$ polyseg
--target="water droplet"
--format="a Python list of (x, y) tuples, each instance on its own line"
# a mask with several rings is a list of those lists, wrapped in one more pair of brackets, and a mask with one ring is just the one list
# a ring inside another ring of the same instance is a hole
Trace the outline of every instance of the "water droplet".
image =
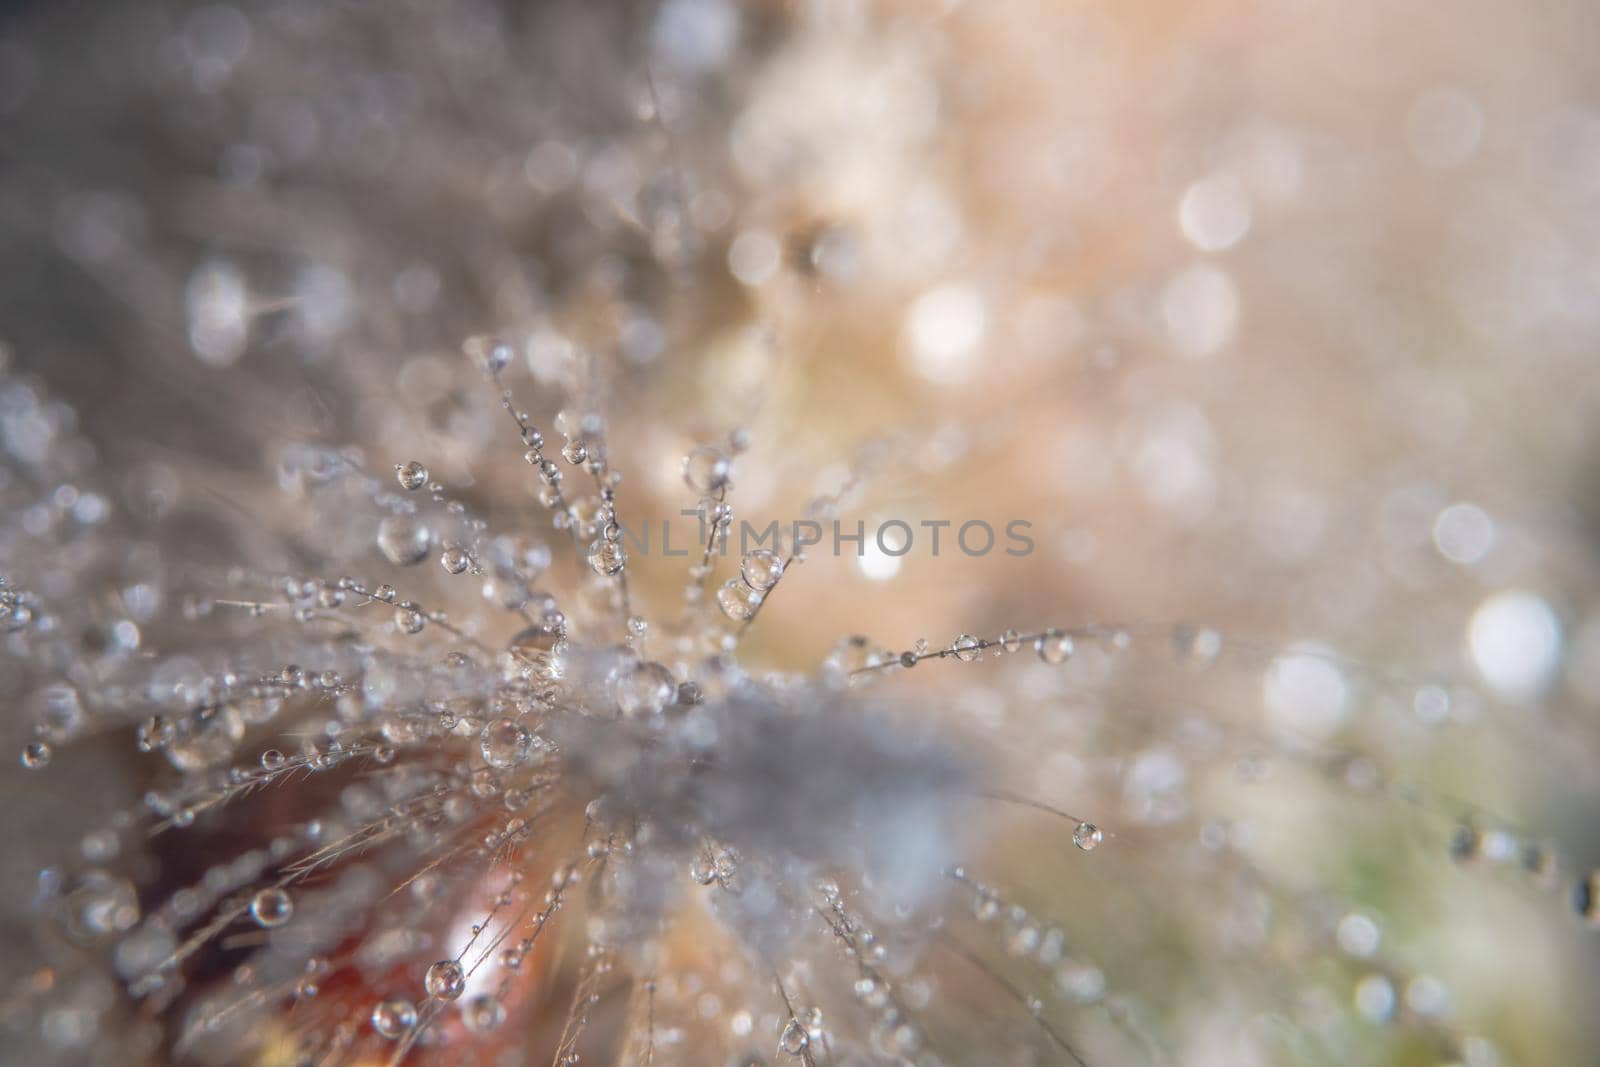
[(467, 1029), (476, 1033), (483, 1033), (495, 1030), (505, 1019), (505, 1009), (499, 1000), (490, 995), (482, 994), (469, 999), (462, 1008), (462, 1020)]
[(1040, 659), (1046, 663), (1056, 665), (1066, 662), (1073, 654), (1075, 647), (1072, 637), (1064, 632), (1053, 628), (1045, 631), (1035, 640), (1035, 649)]
[(414, 1005), (408, 1000), (401, 998), (393, 998), (381, 1002), (374, 1006), (370, 1018), (373, 1030), (381, 1037), (391, 1040), (398, 1039), (412, 1028), (417, 1020), (417, 1013)]
[(47, 739), (58, 741), (69, 739), (79, 733), (85, 723), (85, 716), (79, 696), (75, 688), (65, 684), (53, 684), (40, 689), (33, 697), (34, 717), (38, 726)]
[(720, 608), (729, 619), (736, 621), (745, 621), (754, 615), (761, 602), (762, 596), (740, 579), (729, 579), (718, 589), (717, 600)]
[(755, 549), (745, 555), (741, 563), (741, 575), (744, 581), (750, 588), (764, 593), (775, 585), (781, 577), (784, 567), (782, 560), (776, 553), (766, 549)]
[(488, 723), (480, 733), (480, 751), (486, 763), (497, 769), (508, 769), (519, 765), (526, 759), (532, 742), (532, 736), (528, 730), (513, 719), (501, 718)]
[(458, 576), (467, 570), (471, 561), (467, 552), (457, 546), (452, 546), (444, 550), (440, 558), (442, 566), (447, 573)]
[(140, 910), (137, 894), (131, 882), (99, 870), (91, 870), (84, 875), (80, 884), (65, 897), (63, 915), (68, 936), (77, 943), (86, 945), (102, 943), (111, 936), (124, 933), (133, 928), (140, 919)]
[(957, 659), (963, 662), (973, 662), (980, 658), (981, 652), (981, 643), (979, 639), (969, 634), (962, 634), (957, 637), (951, 647)]
[(175, 735), (175, 725), (165, 716), (157, 715), (146, 719), (138, 727), (136, 733), (136, 746), (140, 752), (147, 753), (166, 747), (172, 740)]
[(548, 668), (555, 662), (557, 650), (561, 647), (561, 631), (558, 626), (541, 624), (528, 627), (513, 636), (508, 643), (508, 650), (518, 657), (542, 669)]
[(49, 743), (42, 741), (34, 741), (25, 745), (21, 751), (20, 760), (23, 767), (33, 770), (42, 769), (49, 765), (53, 756), (53, 750)]
[(293, 914), (293, 902), (290, 894), (281, 888), (271, 887), (259, 890), (252, 899), (249, 906), (250, 915), (257, 924), (265, 928), (275, 928), (289, 921)]
[(420, 489), (427, 484), (429, 477), (429, 472), (426, 466), (416, 461), (411, 461), (404, 464), (396, 465), (395, 470), (398, 483), (404, 490), (413, 491)]
[(194, 772), (223, 763), (229, 759), (245, 731), (245, 722), (238, 708), (232, 704), (202, 709), (190, 716), (182, 725), (175, 728), (175, 736), (166, 749), (166, 754), (170, 762), (181, 771)]
[(397, 606), (394, 615), (395, 626), (404, 634), (417, 634), (424, 628), (426, 620), (424, 615), (415, 605), (407, 603)]
[(726, 455), (719, 447), (704, 444), (692, 450), (683, 460), (683, 473), (685, 482), (689, 488), (703, 494), (716, 492), (728, 486), (731, 470), (731, 465)]
[(433, 964), (427, 969), (424, 980), (424, 988), (430, 996), (443, 1000), (454, 1001), (460, 997), (465, 987), (465, 974), (460, 964), (454, 960), (442, 960)]
[(377, 544), (384, 557), (395, 566), (411, 566), (421, 563), (430, 553), (433, 542), (433, 533), (426, 525), (409, 515), (388, 515), (380, 522), (377, 534)]
[(591, 546), (587, 561), (596, 573), (605, 576), (610, 576), (622, 571), (626, 562), (626, 556), (620, 543), (599, 538)]
[(625, 718), (640, 718), (660, 714), (677, 696), (677, 681), (671, 670), (657, 662), (641, 662), (620, 668), (611, 678), (611, 691), (619, 710)]
[(581, 440), (574, 439), (569, 441), (562, 447), (562, 455), (570, 463), (574, 465), (583, 464), (588, 458), (588, 450)]
[(1073, 842), (1076, 847), (1085, 852), (1093, 851), (1102, 843), (1104, 836), (1103, 831), (1094, 824), (1087, 822), (1080, 822), (1073, 831)]
[(792, 1056), (801, 1056), (809, 1046), (809, 1036), (804, 1026), (796, 1019), (791, 1019), (785, 1026), (780, 1036), (779, 1045), (779, 1051)]
[(285, 755), (278, 749), (268, 749), (260, 754), (259, 763), (263, 770), (270, 772), (280, 769), (285, 764)]
[(1020, 634), (1014, 629), (1008, 629), (1001, 635), (1000, 644), (1006, 653), (1014, 653), (1021, 648), (1022, 642)]

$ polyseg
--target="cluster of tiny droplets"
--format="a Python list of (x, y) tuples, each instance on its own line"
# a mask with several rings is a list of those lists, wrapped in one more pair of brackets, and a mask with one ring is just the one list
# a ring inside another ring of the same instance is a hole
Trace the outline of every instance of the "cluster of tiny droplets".
[[(1488, 704), (1473, 687), (1397, 674), (1312, 646), (1242, 639), (1221, 624), (1083, 621), (1071, 607), (1039, 619), (988, 588), (968, 632), (882, 641), (851, 631), (807, 665), (806, 630), (779, 617), (795, 586), (832, 580), (792, 534), (731, 554), (762, 442), (709, 396), (674, 470), (699, 533), (662, 609), (646, 555), (628, 544), (647, 516), (595, 365), (618, 365), (659, 389), (673, 310), (716, 306), (727, 284), (786, 331), (782, 287), (853, 297), (873, 240), (939, 263), (906, 297), (901, 356), (923, 386), (1029, 381), (1024, 369), (977, 357), (1014, 318), (1020, 347), (1083, 328), (1077, 307), (945, 278), (962, 226), (949, 194), (912, 167), (885, 183), (910, 214), (884, 232), (828, 202), (793, 225), (729, 192), (799, 167), (768, 132), (772, 94), (751, 100), (728, 165), (683, 166), (696, 78), (733, 59), (719, 0), (668, 0), (653, 32), (676, 75), (633, 74), (590, 129), (542, 128), (531, 151), (522, 103), (534, 94), (485, 19), (392, 8), (394, 45), (439, 38), (448, 76), (392, 79), (382, 66), (327, 84), (327, 111), (287, 97), (276, 75), (222, 155), (228, 191), (263, 206), (298, 151), (342, 180), (405, 184), (425, 167), (388, 169), (405, 123), (482, 124), (481, 143), (449, 142), (438, 181), (517, 220), (522, 186), (588, 225), (603, 253), (550, 253), (548, 279), (522, 273), (523, 250), (461, 230), (465, 275), (492, 283), (494, 314), (473, 311), (440, 254), (392, 270), (383, 244), (301, 270), (280, 307), (226, 257), (183, 266), (188, 359), (218, 373), (246, 370), (260, 349), (294, 349), (313, 371), (275, 384), (332, 405), (306, 439), (249, 420), (255, 382), (194, 401), (270, 458), (280, 497), (192, 464), (142, 463), (0, 351), (0, 681), (15, 698), (21, 795), (69, 807), (85, 776), (117, 768), (116, 803), (52, 821), (81, 831), (23, 895), (41, 956), (0, 982), (0, 1026), (85, 1063), (379, 1064), (892, 1067), (1199, 1062), (1189, 1003), (1267, 1031), (1259, 1043), (1295, 1062), (1392, 1061), (1498, 1067), (1493, 1014), (1455, 1003), (1449, 956), (1412, 943), (1366, 872), (1491, 889), (1600, 929), (1600, 873), (1577, 868), (1572, 848), (1413, 777), (1406, 729), (1295, 732), (1324, 705), (1400, 708), (1429, 725), (1469, 721)], [(1256, 130), (1250, 173), (1196, 177), (1177, 206), (1190, 264), (1111, 294), (1090, 363), (1097, 373), (1138, 358), (1149, 304), (1160, 341), (1208, 376), (1240, 327), (1240, 285), (1224, 257), (1303, 175), (1283, 136)], [(223, 4), (188, 13), (161, 56), (194, 81), (204, 126), (277, 33), (303, 43), (340, 21), (291, 4), (280, 25)], [(143, 252), (152, 219), (116, 190), (69, 196), (48, 215), (77, 267), (132, 304), (163, 293), (168, 264)], [(1207, 419), (1180, 405), (1113, 428), (1142, 493), (1189, 525), (1217, 498)], [(968, 440), (942, 426), (908, 449), (874, 442), (805, 487), (796, 518), (826, 526), (891, 480), (933, 473)], [(1422, 98), (1407, 135), (1427, 166), (1457, 166), (1475, 151), (1475, 103), (1453, 89)], [(895, 55), (872, 93), (900, 136), (939, 110), (930, 79)], [(435, 351), (405, 358), (401, 390), (427, 418), (376, 417), (352, 398), (392, 370), (393, 322), (409, 322)], [(1486, 553), (1482, 507), (1433, 506), (1430, 549), (1463, 566)], [(1280, 808), (1318, 848), (1298, 868), (1255, 838)], [(1023, 185), (1096, 170), (1090, 138), (1060, 158), (1005, 172)], [(333, 344), (369, 304), (385, 307), (374, 361)], [(226, 560), (190, 554), (190, 524), (237, 532)], [(1287, 492), (1270, 519), (1303, 540), (1316, 503)], [(1027, 429), (1004, 450), (1030, 483), (1047, 461)], [(272, 214), (195, 209), (250, 231), (241, 244), (263, 243)], [(857, 593), (840, 583), (836, 624), (853, 628)], [(1401, 826), (1364, 855), (1362, 821)], [(360, 447), (321, 444), (347, 417)], [(389, 272), (370, 287), (366, 256)], [(478, 158), (503, 139), (516, 154)]]

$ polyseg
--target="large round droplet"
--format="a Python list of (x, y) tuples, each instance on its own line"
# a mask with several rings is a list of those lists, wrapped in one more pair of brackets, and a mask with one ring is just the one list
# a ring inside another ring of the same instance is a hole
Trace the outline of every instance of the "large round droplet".
[(806, 1050), (809, 1045), (809, 1036), (804, 1026), (796, 1019), (791, 1019), (785, 1026), (780, 1036), (779, 1043), (780, 1052), (792, 1056), (801, 1056)]
[(417, 1020), (417, 1013), (414, 1005), (408, 1000), (401, 998), (393, 998), (377, 1003), (371, 1013), (370, 1020), (374, 1031), (381, 1037), (391, 1040), (399, 1039), (414, 1026)]
[(1072, 656), (1075, 646), (1071, 636), (1057, 629), (1048, 629), (1035, 640), (1035, 649), (1040, 659), (1046, 663), (1056, 665), (1064, 663)]
[(468, 1030), (477, 1033), (484, 1033), (494, 1030), (505, 1020), (505, 1010), (500, 1001), (491, 995), (482, 994), (469, 999), (463, 1006), (461, 1014), (463, 1023)]
[(394, 622), (397, 629), (406, 634), (417, 634), (425, 627), (426, 619), (424, 615), (414, 604), (405, 603), (396, 607), (394, 614)]
[(775, 553), (766, 549), (755, 549), (745, 555), (741, 563), (741, 575), (748, 586), (753, 589), (764, 592), (774, 586), (781, 577), (784, 567), (781, 558)]
[(527, 757), (532, 741), (532, 734), (523, 726), (511, 718), (499, 718), (488, 723), (480, 733), (480, 751), (486, 763), (496, 769), (508, 769), (520, 765)]
[(620, 668), (612, 677), (611, 685), (613, 696), (622, 715), (628, 718), (642, 718), (660, 713), (675, 699), (677, 692), (677, 681), (671, 670), (657, 662), (641, 662)]
[(44, 687), (34, 694), (32, 702), (33, 720), (47, 739), (58, 741), (67, 740), (77, 735), (84, 727), (85, 715), (79, 695), (75, 688), (66, 684), (53, 684)]
[(404, 464), (395, 465), (396, 477), (400, 486), (407, 491), (414, 491), (420, 489), (427, 484), (429, 477), (429, 472), (426, 466), (416, 461), (411, 461)]
[(521, 631), (512, 637), (508, 643), (508, 650), (516, 656), (543, 671), (548, 669), (556, 662), (561, 645), (561, 629), (555, 625), (536, 624)]
[(962, 634), (957, 637), (951, 648), (957, 659), (963, 662), (973, 662), (981, 657), (982, 642), (974, 636), (969, 634)]
[(730, 619), (736, 621), (745, 621), (754, 615), (762, 600), (762, 595), (750, 587), (741, 579), (728, 579), (717, 592), (717, 601), (723, 613)]
[(728, 484), (731, 472), (731, 465), (725, 453), (717, 446), (705, 445), (694, 449), (685, 458), (683, 463), (684, 479), (688, 487), (700, 493), (713, 493), (723, 488)]
[(398, 566), (412, 566), (420, 563), (428, 557), (433, 543), (433, 532), (422, 522), (410, 515), (388, 515), (378, 525), (377, 544), (384, 557), (391, 563)]
[(453, 1001), (461, 996), (465, 987), (465, 975), (462, 966), (456, 960), (442, 960), (433, 964), (427, 969), (424, 980), (424, 986), (427, 993), (437, 999)]
[(1092, 823), (1086, 822), (1080, 822), (1075, 828), (1073, 834), (1073, 844), (1082, 851), (1092, 851), (1098, 847), (1103, 840), (1103, 831)]
[(600, 539), (592, 544), (588, 557), (588, 561), (592, 569), (597, 573), (604, 576), (611, 576), (622, 570), (626, 562), (626, 556), (619, 542)]
[(62, 914), (68, 936), (76, 943), (86, 945), (97, 944), (131, 929), (139, 922), (140, 912), (137, 894), (131, 882), (99, 870), (91, 870), (84, 875), (80, 883), (65, 896)]
[(279, 887), (270, 887), (259, 890), (253, 897), (249, 906), (250, 915), (257, 924), (265, 928), (274, 928), (285, 924), (293, 915), (293, 902), (289, 893)]
[(27, 744), (23, 747), (20, 757), (22, 766), (31, 770), (41, 769), (49, 765), (53, 757), (53, 750), (47, 742), (41, 741), (35, 741)]

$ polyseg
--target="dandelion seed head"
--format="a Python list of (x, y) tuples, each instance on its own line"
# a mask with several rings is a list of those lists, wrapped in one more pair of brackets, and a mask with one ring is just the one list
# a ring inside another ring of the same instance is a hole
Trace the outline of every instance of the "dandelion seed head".
[[(1474, 73), (1441, 89), (1435, 62), (1396, 63), (1356, 19), (1205, 26), (1180, 13), (1151, 35), (1134, 12), (1044, 4), (888, 11), (828, 2), (743, 10), (720, 0), (671, 0), (644, 12), (585, 5), (328, 7), (25, 9), (0, 49), (0, 112), (21, 149), (0, 178), (8, 346), (0, 345), (0, 693), (15, 799), (0, 814), (8, 982), (0, 986), (0, 1040), (37, 1064), (762, 1064), (1394, 1061), (1583, 1062), (1574, 929), (1600, 923), (1600, 891), (1574, 822), (1594, 753), (1571, 699), (1595, 689), (1581, 373), (1593, 351), (1583, 212), (1591, 138), (1558, 59), (1486, 104), (1486, 58), (1455, 19), (1425, 41)], [(1210, 88), (1216, 70), (1246, 70), (1281, 107), (1270, 122)], [(1548, 29), (1493, 36), (1532, 53)]]

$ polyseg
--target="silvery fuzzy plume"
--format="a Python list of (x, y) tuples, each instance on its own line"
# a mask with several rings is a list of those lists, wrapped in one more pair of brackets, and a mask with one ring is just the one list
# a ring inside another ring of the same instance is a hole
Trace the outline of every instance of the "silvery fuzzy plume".
[(0, 716), (14, 758), (0, 777), (0, 1059), (37, 1064), (833, 1066), (1590, 1063), (1600, 879), (1591, 822), (1600, 667), (1593, 469), (1600, 122), (1588, 74), (1599, 50), (1583, 3), (1469, 5), (1005, 2), (269, 3), (19, 4), (0, 15)]

